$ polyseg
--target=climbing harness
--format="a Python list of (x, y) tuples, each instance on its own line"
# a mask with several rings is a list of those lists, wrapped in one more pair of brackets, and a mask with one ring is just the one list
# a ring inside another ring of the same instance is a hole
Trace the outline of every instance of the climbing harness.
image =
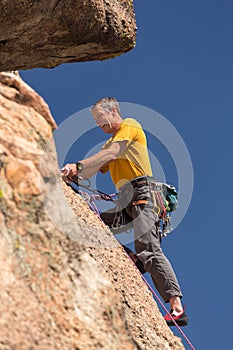
[[(144, 179), (139, 178), (131, 182), (134, 188), (136, 183), (148, 183), (152, 197), (152, 209), (156, 215), (157, 218), (156, 225), (157, 230), (160, 236), (166, 237), (172, 230), (170, 218), (171, 214), (178, 206), (178, 194), (174, 186), (159, 182), (152, 178), (149, 178), (148, 182)], [(64, 183), (71, 187), (74, 192), (82, 196), (89, 206), (91, 210), (95, 212), (100, 219), (100, 214), (94, 200), (101, 200), (110, 201), (116, 204), (115, 212), (111, 229), (116, 230), (126, 225), (125, 214), (120, 200), (116, 199), (119, 193), (111, 194), (107, 194), (91, 187), (91, 183), (89, 179), (84, 180), (79, 177), (75, 177)], [(144, 205), (148, 204), (148, 200), (139, 200), (128, 203), (132, 206), (144, 204)], [(81, 187), (93, 193), (94, 194), (89, 194), (81, 190), (80, 187)], [(74, 185), (78, 186), (79, 189), (75, 189)], [(130, 228), (125, 232), (131, 232)]]

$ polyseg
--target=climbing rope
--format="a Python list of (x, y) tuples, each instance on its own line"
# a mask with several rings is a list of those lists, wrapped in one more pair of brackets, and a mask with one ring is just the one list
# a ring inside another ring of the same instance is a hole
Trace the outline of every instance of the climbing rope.
[(86, 180), (88, 184), (84, 184), (84, 182), (78, 178), (77, 180), (73, 179), (72, 180), (73, 183), (79, 187), (82, 187), (89, 191), (93, 193), (94, 194), (88, 194), (88, 193), (74, 187), (71, 182), (65, 182), (67, 186), (71, 187), (72, 190), (76, 193), (82, 196), (84, 199), (88, 204), (91, 210), (95, 212), (100, 219), (100, 214), (98, 209), (95, 203), (95, 200), (102, 200), (114, 202), (117, 200), (113, 199), (117, 196), (117, 193), (111, 194), (107, 194), (99, 190), (95, 189), (94, 189), (89, 185), (91, 184), (89, 180)]
[[(85, 181), (79, 178), (74, 178), (76, 179), (72, 179), (72, 182), (76, 184), (77, 186), (82, 187), (92, 192), (97, 195), (95, 198), (95, 199), (100, 200), (98, 199), (103, 199), (103, 200), (115, 202), (115, 199), (112, 198), (118, 194), (108, 194), (96, 189), (94, 189), (90, 186), (91, 184), (91, 183), (89, 179), (84, 180), (88, 182), (87, 183), (86, 185), (84, 182)], [(70, 182), (66, 182), (66, 184), (72, 188), (74, 191), (74, 188)], [(76, 190), (75, 188), (75, 192), (78, 193), (79, 193), (80, 190)]]

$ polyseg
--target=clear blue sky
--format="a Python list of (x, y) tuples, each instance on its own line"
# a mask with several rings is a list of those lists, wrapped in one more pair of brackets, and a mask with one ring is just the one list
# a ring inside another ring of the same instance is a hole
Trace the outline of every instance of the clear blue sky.
[[(135, 103), (156, 110), (170, 121), (181, 135), (190, 153), (194, 170), (194, 190), (191, 204), (185, 217), (177, 229), (163, 243), (164, 250), (173, 264), (183, 290), (185, 307), (191, 323), (184, 330), (197, 349), (208, 350), (231, 349), (233, 343), (231, 294), (233, 289), (232, 256), (233, 245), (231, 180), (233, 173), (232, 161), (233, 99), (233, 4), (231, 0), (198, 0), (194, 1), (182, 0), (173, 1), (161, 0), (135, 0), (135, 7), (138, 29), (136, 49), (128, 53), (109, 61), (66, 64), (51, 70), (37, 69), (21, 72), (21, 76), (45, 98), (58, 125), (75, 112), (92, 105), (99, 98), (105, 96), (115, 96), (120, 101)], [(82, 149), (76, 149), (77, 160), (82, 157)], [(172, 168), (165, 166), (167, 172)], [(159, 145), (155, 153), (160, 151)], [(164, 156), (162, 151), (160, 157)]]

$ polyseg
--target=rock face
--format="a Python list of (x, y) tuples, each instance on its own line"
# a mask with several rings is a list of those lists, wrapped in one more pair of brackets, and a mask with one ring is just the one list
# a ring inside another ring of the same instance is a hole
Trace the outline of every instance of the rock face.
[(0, 11), (1, 15), (0, 28), (0, 71), (18, 70), (29, 69), (37, 67), (51, 68), (66, 62), (76, 62), (96, 60), (101, 60), (114, 57), (130, 50), (135, 46), (136, 26), (133, 4), (133, 0), (49, 0), (14, 0), (8, 1), (4, 0), (0, 0)]
[(73, 193), (71, 189), (61, 182), (52, 136), (52, 131), (56, 126), (44, 101), (14, 73), (0, 73), (0, 251), (0, 350), (20, 349), (53, 350), (57, 349), (68, 350), (155, 350), (184, 349), (180, 339), (176, 337), (166, 325), (151, 295), (135, 267), (110, 232), (91, 210), (80, 196)]

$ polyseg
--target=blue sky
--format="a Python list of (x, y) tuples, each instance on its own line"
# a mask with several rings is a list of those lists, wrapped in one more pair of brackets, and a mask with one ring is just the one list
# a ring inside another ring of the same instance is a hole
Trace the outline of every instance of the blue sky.
[[(194, 172), (194, 189), (191, 204), (185, 217), (176, 230), (163, 243), (164, 250), (174, 266), (184, 294), (184, 301), (191, 323), (183, 330), (197, 349), (208, 350), (230, 349), (233, 343), (231, 294), (233, 289), (232, 266), (232, 251), (233, 245), (231, 201), (232, 153), (233, 65), (233, 23), (232, 19), (233, 3), (229, 0), (211, 0), (200, 1), (134, 0), (138, 30), (137, 44), (134, 50), (115, 59), (99, 62), (65, 64), (54, 69), (35, 69), (21, 72), (21, 77), (45, 98), (58, 125), (75, 113), (93, 104), (98, 98), (106, 96), (115, 96), (120, 101), (133, 103), (145, 106), (158, 112), (170, 121), (182, 137), (191, 156)], [(163, 165), (167, 177), (176, 183), (175, 168), (161, 144), (155, 142), (155, 153)], [(87, 140), (83, 140), (82, 147), (78, 147), (71, 153), (69, 161), (79, 160), (88, 146)], [(92, 142), (104, 140), (105, 135), (96, 133), (92, 138)], [(100, 189), (105, 190), (104, 184), (99, 180)]]

